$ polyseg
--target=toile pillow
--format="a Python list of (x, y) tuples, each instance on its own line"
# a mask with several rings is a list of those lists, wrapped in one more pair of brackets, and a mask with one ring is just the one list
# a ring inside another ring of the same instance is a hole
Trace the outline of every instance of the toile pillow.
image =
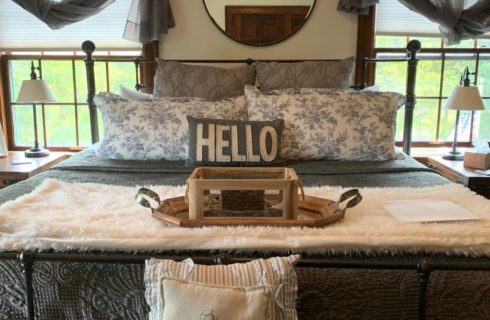
[(154, 80), (154, 93), (155, 97), (198, 97), (211, 100), (215, 100), (243, 95), (245, 85), (254, 85), (256, 73), (254, 66), (247, 65), (230, 68), (223, 68), (200, 65), (191, 65), (173, 61), (166, 61), (158, 58), (158, 66)]
[(249, 121), (264, 121), (280, 118), (284, 119), (283, 139), (281, 145), (281, 157), (286, 160), (366, 160), (377, 161), (394, 159), (396, 155), (394, 144), (395, 123), (397, 108), (405, 102), (404, 95), (394, 93), (372, 92), (361, 92), (348, 89), (296, 89), (292, 88), (272, 91), (268, 93), (264, 93), (252, 86), (247, 86), (245, 90), (247, 99)]
[(334, 61), (306, 61), (295, 63), (265, 62), (256, 61), (257, 78), (257, 82), (262, 91), (267, 91), (288, 88), (349, 88), (351, 81), (351, 77), (354, 65), (354, 58), (350, 57), (342, 60)]
[(189, 158), (187, 164), (191, 166), (269, 166), (278, 164), (282, 162), (280, 158), (280, 146), (284, 122), (282, 119), (270, 121), (240, 121), (217, 119), (196, 118), (189, 115), (187, 118), (189, 126)]
[(244, 263), (238, 263), (227, 265), (211, 265), (211, 266), (195, 264), (190, 258), (181, 262), (165, 259), (150, 259), (145, 261), (145, 271), (144, 275), (145, 289), (145, 298), (151, 310), (148, 316), (150, 320), (162, 319), (166, 301), (162, 301), (161, 282), (162, 278), (169, 277), (210, 285), (229, 286), (245, 288), (259, 286), (267, 286), (271, 288), (271, 298), (268, 302), (268, 310), (272, 311), (272, 319), (297, 320), (295, 305), (297, 294), (297, 278), (294, 266), (300, 258), (299, 254), (286, 257), (274, 257), (267, 259), (259, 259)]
[(213, 101), (196, 98), (180, 98), (145, 100), (125, 99), (110, 93), (102, 93), (95, 96), (94, 101), (103, 115), (104, 135), (95, 153), (100, 157), (108, 159), (155, 160), (186, 160), (188, 153), (188, 135), (187, 114), (197, 117), (220, 118), (238, 120), (246, 120), (246, 108), (235, 103), (236, 98)]

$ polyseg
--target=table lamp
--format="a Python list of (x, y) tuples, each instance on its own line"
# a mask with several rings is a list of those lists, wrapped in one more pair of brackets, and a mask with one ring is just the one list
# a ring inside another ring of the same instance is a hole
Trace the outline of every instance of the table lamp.
[(452, 150), (447, 154), (443, 156), (444, 159), (453, 160), (463, 160), (463, 154), (457, 150), (457, 141), (459, 118), (460, 110), (484, 110), (484, 106), (478, 88), (474, 86), (470, 86), (470, 82), (469, 75), (475, 73), (470, 73), (468, 67), (466, 67), (463, 74), (459, 85), (454, 88), (445, 105), (445, 110), (457, 110), (456, 117), (456, 121), (454, 139), (452, 146)]
[(25, 152), (25, 156), (30, 158), (43, 157), (49, 155), (49, 150), (39, 147), (37, 126), (36, 103), (56, 102), (56, 101), (46, 81), (42, 79), (38, 79), (34, 70), (39, 68), (34, 67), (34, 63), (31, 63), (31, 79), (23, 81), (16, 103), (19, 104), (32, 104), (33, 108), (34, 128), (34, 135), (35, 137), (34, 146)]

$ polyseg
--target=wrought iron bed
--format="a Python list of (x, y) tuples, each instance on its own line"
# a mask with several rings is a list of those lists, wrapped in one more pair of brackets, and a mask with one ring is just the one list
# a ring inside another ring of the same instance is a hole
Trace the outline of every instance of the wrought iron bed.
[[(407, 79), (406, 94), (405, 113), (403, 137), (403, 151), (410, 156), (412, 137), (413, 114), (416, 102), (415, 90), (418, 60), (417, 54), (421, 51), (421, 43), (417, 40), (411, 40), (407, 45), (407, 58), (365, 58), (356, 60), (356, 64), (360, 65), (362, 83), (352, 86), (357, 89), (362, 89), (366, 87), (367, 68), (369, 63), (392, 62), (407, 62)], [(97, 62), (109, 62), (113, 61), (130, 62), (134, 62), (136, 71), (136, 81), (135, 90), (148, 87), (148, 85), (139, 83), (138, 71), (141, 64), (152, 64), (157, 62), (143, 60), (136, 58), (132, 60), (122, 59), (93, 59), (93, 53), (96, 48), (92, 41), (85, 41), (82, 45), (82, 49), (87, 56), (84, 60), (86, 67), (88, 96), (87, 101), (89, 106), (92, 143), (97, 143), (99, 139), (97, 108), (94, 102), (94, 97), (96, 93), (94, 63)], [(244, 60), (180, 60), (171, 60), (184, 63), (211, 64), (230, 64), (244, 63), (248, 65), (255, 63), (254, 59), (249, 58)], [(260, 60), (266, 62), (273, 61), (287, 63), (304, 61), (302, 60)], [(324, 62), (332, 59), (323, 59)]]
[[(304, 255), (297, 265), (298, 269), (306, 270), (327, 269), (365, 269), (388, 270), (411, 270), (418, 279), (416, 314), (417, 319), (426, 319), (429, 287), (431, 274), (437, 271), (490, 271), (490, 258), (464, 256), (466, 255), (418, 254), (389, 254), (377, 257), (360, 253), (347, 254)], [(0, 252), (0, 260), (16, 262), (20, 263), (23, 274), (23, 289), (25, 309), (25, 318), (30, 320), (36, 318), (35, 307), (36, 293), (33, 283), (33, 276), (36, 270), (36, 265), (48, 262), (112, 265), (114, 264), (142, 266), (145, 260), (151, 257), (179, 260), (192, 257), (195, 262), (203, 264), (226, 264), (247, 261), (256, 258), (272, 256), (278, 253), (257, 254), (212, 252), (205, 251), (141, 253), (111, 252), (82, 252), (78, 251), (48, 252), (22, 251), (24, 252)], [(377, 59), (369, 58), (358, 60), (362, 67), (364, 78), (368, 63), (391, 62), (407, 63), (407, 84), (403, 149), (408, 155), (410, 151), (413, 114), (416, 101), (415, 86), (418, 59), (416, 54), (421, 50), (419, 41), (411, 41), (407, 47), (408, 55), (406, 59)], [(95, 84), (94, 63), (115, 60), (96, 60), (92, 56), (96, 46), (88, 40), (82, 47), (86, 55), (85, 61), (86, 65), (88, 89), (88, 101), (90, 112), (92, 140), (95, 144), (99, 140), (96, 107), (93, 100), (96, 91)], [(250, 58), (246, 60), (181, 60), (181, 62), (194, 63), (254, 63)], [(133, 60), (137, 71), (141, 64), (153, 62), (137, 59)], [(139, 83), (137, 75), (136, 89), (140, 89), (146, 85)], [(364, 82), (357, 87), (365, 87)]]

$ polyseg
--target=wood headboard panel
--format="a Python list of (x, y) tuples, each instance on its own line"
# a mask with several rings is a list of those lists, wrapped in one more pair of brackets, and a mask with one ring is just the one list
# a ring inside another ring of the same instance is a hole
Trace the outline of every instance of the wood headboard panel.
[[(358, 89), (363, 89), (366, 85), (366, 72), (368, 64), (373, 63), (392, 62), (407, 63), (407, 78), (405, 111), (403, 141), (403, 150), (406, 154), (410, 154), (411, 148), (412, 137), (413, 117), (416, 100), (415, 89), (418, 60), (417, 55), (421, 49), (421, 43), (417, 40), (412, 40), (407, 45), (407, 57), (398, 59), (366, 58), (356, 60), (356, 64), (361, 64), (361, 74), (359, 78), (363, 79), (362, 83), (353, 86)], [(85, 41), (82, 45), (82, 49), (86, 55), (85, 62), (87, 78), (87, 86), (88, 92), (87, 101), (89, 108), (91, 129), (92, 143), (99, 142), (99, 136), (97, 114), (97, 109), (93, 100), (96, 92), (94, 66), (95, 62), (127, 61), (131, 61), (135, 63), (136, 77), (136, 83), (135, 88), (139, 90), (148, 86), (139, 82), (138, 69), (141, 64), (152, 63), (157, 63), (154, 61), (147, 61), (137, 58), (132, 60), (118, 59), (93, 59), (93, 53), (96, 48), (92, 41)], [(224, 64), (230, 63), (237, 64), (253, 64), (256, 60), (250, 59), (238, 60), (171, 60), (185, 63)], [(304, 60), (260, 60), (268, 62), (272, 61), (286, 63), (306, 61)], [(320, 61), (334, 61), (338, 59), (321, 59)]]

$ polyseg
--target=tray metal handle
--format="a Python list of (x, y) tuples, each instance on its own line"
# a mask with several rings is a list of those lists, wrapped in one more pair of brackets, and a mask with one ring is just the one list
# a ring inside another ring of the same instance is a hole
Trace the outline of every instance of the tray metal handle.
[[(350, 189), (342, 194), (336, 204), (339, 209), (345, 212), (346, 209), (354, 207), (359, 204), (362, 200), (363, 199), (358, 189)], [(350, 199), (347, 203), (344, 209), (340, 209), (340, 204), (349, 199)]]
[[(149, 208), (153, 210), (157, 210), (158, 208), (162, 203), (162, 202), (158, 194), (150, 189), (146, 188), (140, 188), (137, 193), (135, 197), (137, 203), (144, 207)], [(144, 197), (148, 197), (158, 203), (158, 204), (157, 208), (152, 206), (150, 201)]]

